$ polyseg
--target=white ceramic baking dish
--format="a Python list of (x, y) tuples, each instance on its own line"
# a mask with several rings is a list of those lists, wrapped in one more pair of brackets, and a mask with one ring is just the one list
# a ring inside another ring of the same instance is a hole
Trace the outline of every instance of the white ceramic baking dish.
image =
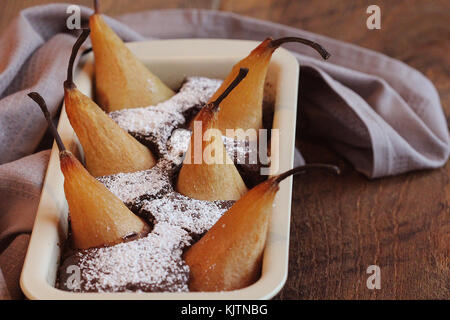
[[(30, 242), (21, 277), (21, 287), (25, 295), (30, 299), (258, 299), (269, 299), (279, 292), (286, 281), (288, 269), (290, 214), (291, 208), (292, 177), (282, 182), (277, 196), (264, 255), (262, 274), (261, 278), (251, 286), (238, 290), (228, 292), (150, 293), (75, 293), (63, 291), (54, 287), (62, 246), (67, 236), (67, 217), (68, 209), (63, 190), (63, 176), (60, 170), (57, 146), (54, 143)], [(167, 84), (173, 88), (178, 88), (186, 76), (203, 76), (223, 79), (235, 63), (247, 55), (258, 43), (253, 41), (206, 39), (181, 39), (128, 43), (131, 50), (156, 74)], [(284, 171), (293, 167), (299, 65), (294, 56), (284, 49), (280, 48), (274, 53), (269, 69), (268, 78), (276, 92), (273, 128), (280, 129), (279, 162), (279, 170)], [(93, 65), (93, 56), (91, 52), (84, 58), (78, 69), (75, 80), (79, 89), (90, 97), (92, 93)], [(63, 108), (59, 122), (58, 130), (66, 146), (73, 151), (78, 150), (78, 141)]]

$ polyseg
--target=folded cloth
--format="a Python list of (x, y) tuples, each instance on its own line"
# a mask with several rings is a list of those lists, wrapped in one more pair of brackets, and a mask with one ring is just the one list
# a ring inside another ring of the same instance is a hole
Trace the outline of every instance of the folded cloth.
[[(126, 42), (154, 38), (231, 38), (261, 40), (267, 37), (300, 36), (319, 42), (333, 55), (327, 62), (321, 61), (312, 49), (297, 44), (284, 46), (296, 56), (301, 64), (299, 114), (305, 119), (307, 133), (323, 138), (354, 165), (355, 169), (372, 178), (397, 174), (417, 169), (434, 168), (444, 165), (450, 153), (450, 140), (447, 126), (438, 95), (432, 83), (419, 72), (396, 60), (375, 52), (298, 29), (224, 12), (191, 9), (187, 10), (159, 10), (123, 15), (115, 20), (107, 17), (107, 22)], [(0, 249), (0, 297), (18, 297), (18, 267), (21, 263), (31, 227), (48, 158), (48, 151), (29, 156), (34, 152), (47, 127), (40, 111), (26, 95), (30, 91), (39, 91), (46, 100), (51, 113), (56, 114), (63, 97), (62, 82), (65, 77), (69, 53), (74, 41), (74, 32), (66, 28), (68, 4), (53, 4), (29, 8), (22, 11), (3, 33), (0, 39)], [(81, 7), (82, 24), (86, 25), (91, 9)], [(301, 161), (301, 155), (297, 153), (295, 157)]]
[(20, 273), (34, 220), (35, 212), (37, 208), (38, 204), (45, 172), (50, 154), (50, 150), (46, 150), (0, 166), (0, 299), (5, 298), (11, 298), (16, 299), (21, 297), (21, 292), (18, 285)]

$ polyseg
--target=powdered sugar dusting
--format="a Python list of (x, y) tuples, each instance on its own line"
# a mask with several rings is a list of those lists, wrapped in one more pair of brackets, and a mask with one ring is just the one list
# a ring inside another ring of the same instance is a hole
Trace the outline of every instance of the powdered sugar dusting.
[(97, 178), (108, 188), (108, 189), (125, 203), (128, 205), (139, 206), (138, 201), (139, 202), (145, 199), (151, 199), (159, 197), (173, 190), (168, 174), (164, 169), (168, 169), (162, 165), (164, 164), (160, 162), (150, 169), (131, 173), (121, 173)]
[(131, 133), (138, 133), (143, 135), (147, 135), (151, 133), (161, 133), (162, 129), (164, 132), (166, 126), (177, 126), (184, 123), (185, 120), (181, 113), (168, 111), (163, 109), (158, 106), (148, 106), (150, 107), (128, 109), (115, 111), (109, 114), (110, 116), (117, 124)]
[(162, 107), (167, 110), (174, 112), (179, 112), (183, 113), (193, 106), (198, 105), (202, 106), (207, 103), (211, 96), (215, 93), (222, 83), (224, 81), (217, 79), (212, 79), (204, 77), (188, 77), (186, 81), (178, 93), (171, 99), (158, 105), (158, 107)]
[(231, 206), (232, 202), (219, 201), (215, 202), (193, 199), (174, 192), (163, 198), (147, 201), (142, 205), (141, 214), (149, 216), (157, 223), (167, 223), (171, 225), (180, 227), (193, 234), (200, 235), (210, 229), (227, 210)]
[(141, 108), (125, 109), (112, 112), (109, 115), (118, 125), (141, 140), (147, 140), (157, 148), (160, 155), (166, 152), (165, 146), (174, 129), (185, 124), (186, 120), (185, 116), (191, 109), (199, 108), (205, 104), (218, 88), (222, 81), (220, 80), (201, 77), (188, 77), (186, 81), (178, 93), (169, 99), (154, 106), (150, 106)]
[[(224, 143), (225, 148), (228, 154), (235, 163), (246, 164), (250, 158), (257, 158), (258, 152), (256, 143), (251, 143), (247, 140), (240, 140), (225, 136), (221, 136)], [(252, 155), (252, 157), (249, 156)]]
[(188, 280), (189, 268), (182, 259), (182, 250), (191, 240), (187, 232), (180, 228), (166, 223), (161, 223), (156, 225), (153, 231), (147, 237), (133, 241), (120, 244), (110, 247), (92, 249), (86, 252), (79, 252), (80, 259), (79, 264), (82, 274), (81, 273), (83, 291), (96, 291), (100, 292), (119, 291), (157, 291), (184, 292), (188, 291)]
[(165, 154), (165, 144), (174, 129), (184, 124), (185, 122), (185, 118), (181, 113), (164, 110), (156, 106), (151, 106), (144, 108), (138, 108), (116, 111), (109, 114), (112, 119), (131, 134), (139, 140), (147, 140), (151, 145), (155, 147), (160, 154)]

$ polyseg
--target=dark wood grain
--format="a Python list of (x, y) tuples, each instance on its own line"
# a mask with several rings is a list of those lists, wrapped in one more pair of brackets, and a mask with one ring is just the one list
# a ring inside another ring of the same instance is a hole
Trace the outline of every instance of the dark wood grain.
[[(315, 161), (337, 163), (343, 168), (343, 174), (337, 177), (316, 173), (296, 177), (294, 181), (290, 251), (289, 277), (284, 288), (276, 298), (287, 299), (450, 299), (450, 163), (441, 169), (417, 172), (370, 181), (356, 171), (321, 141), (315, 141), (298, 133), (297, 144), (308, 162)], [(447, 119), (450, 124), (450, 33), (450, 2), (446, 0), (349, 1), (333, 0), (314, 1), (310, 0), (221, 0), (219, 9), (281, 23), (318, 33), (376, 50), (403, 61), (424, 73), (437, 87)], [(144, 0), (126, 1), (102, 0), (103, 11), (110, 15), (166, 7), (192, 7), (209, 8), (219, 1)], [(6, 26), (12, 17), (25, 7), (30, 6), (30, 1), (2, 1), (0, 13), (0, 27)], [(378, 4), (382, 11), (382, 29), (370, 31), (365, 27), (366, 9), (369, 4)], [(381, 290), (369, 290), (366, 286), (366, 268), (373, 263), (381, 267)], [(91, 0), (70, 2), (91, 5)], [(55, 2), (50, 0), (39, 0), (32, 3)]]

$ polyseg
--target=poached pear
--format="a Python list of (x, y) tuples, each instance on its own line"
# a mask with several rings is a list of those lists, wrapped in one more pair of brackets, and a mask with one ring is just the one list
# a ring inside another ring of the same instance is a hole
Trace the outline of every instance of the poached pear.
[[(248, 69), (241, 68), (237, 75), (220, 96), (213, 101), (203, 107), (195, 119), (189, 147), (179, 173), (176, 186), (176, 190), (182, 194), (200, 200), (237, 200), (247, 192), (247, 188), (237, 169), (227, 153), (224, 146), (221, 133), (217, 128), (217, 115), (220, 104), (223, 100), (242, 80), (248, 74)], [(216, 134), (211, 136), (208, 144), (205, 139), (208, 132), (216, 132)], [(201, 124), (201, 130), (196, 131), (196, 124)]]
[(71, 228), (74, 247), (81, 249), (113, 245), (124, 241), (131, 238), (135, 238), (145, 236), (149, 231), (149, 226), (145, 223), (125, 206), (122, 201), (113, 194), (101, 183), (92, 176), (89, 173), (72, 153), (66, 149), (57, 131), (52, 122), (44, 100), (38, 93), (34, 92), (28, 94), (41, 108), (48, 122), (57, 143), (59, 150), (60, 164), (64, 177), (64, 189), (69, 208), (69, 212), (71, 223)]
[(155, 75), (138, 59), (134, 55), (127, 47), (117, 34), (110, 28), (98, 11), (98, 3), (95, 2), (96, 12), (89, 18), (89, 26), (91, 30), (91, 39), (95, 60), (96, 99), (101, 107), (108, 112), (121, 109), (130, 108), (144, 107), (157, 104), (168, 99), (174, 95), (174, 92), (167, 86)]
[(225, 79), (215, 94), (211, 97), (210, 101), (214, 101), (219, 96), (220, 96), (238, 74), (240, 68), (248, 68), (249, 72), (247, 76), (237, 88), (222, 102), (218, 117), (218, 127), (225, 136), (227, 129), (253, 129), (257, 130), (263, 128), (263, 113), (262, 106), (265, 80), (270, 60), (275, 50), (284, 43), (289, 42), (299, 42), (310, 46), (319, 52), (324, 59), (328, 58), (329, 54), (325, 49), (315, 42), (305, 39), (293, 37), (287, 37), (274, 40), (271, 38), (267, 38), (259, 45), (246, 57), (233, 66), (232, 70)]
[(68, 68), (68, 75), (67, 79), (64, 83), (64, 99), (66, 111), (70, 122), (79, 139), (84, 151), (85, 156), (86, 166), (89, 172), (96, 177), (123, 172), (133, 172), (148, 169), (155, 165), (156, 161), (154, 156), (147, 147), (143, 145), (118, 125), (93, 101), (88, 97), (79, 91), (73, 81), (73, 66), (78, 50), (89, 34), (89, 30), (84, 29), (77, 41), (74, 45)]
[(263, 253), (267, 237), (269, 223), (276, 194), (279, 188), (279, 183), (289, 176), (313, 168), (332, 170), (339, 174), (338, 168), (331, 165), (312, 164), (295, 168), (277, 176), (272, 177), (251, 189), (228, 210), (201, 239), (187, 250), (184, 255), (184, 259), (190, 268), (189, 290), (194, 291), (228, 291), (243, 288), (255, 282), (260, 276)]

